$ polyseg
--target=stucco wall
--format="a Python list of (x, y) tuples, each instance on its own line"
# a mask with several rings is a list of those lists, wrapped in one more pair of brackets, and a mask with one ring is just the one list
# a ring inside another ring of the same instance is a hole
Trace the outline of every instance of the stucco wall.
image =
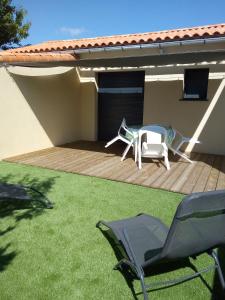
[(80, 103), (79, 99), (80, 95), (80, 86), (77, 74), (74, 69), (63, 74), (58, 75), (30, 77), (28, 76), (10, 75), (3, 66), (0, 70), (0, 83), (1, 87), (0, 100), (0, 159), (57, 145), (73, 141), (80, 138)]
[[(183, 83), (180, 79), (179, 81), (174, 81), (146, 82), (145, 85), (144, 112), (144, 124), (155, 123), (161, 123), (170, 124), (187, 136), (193, 136), (209, 106), (213, 97), (218, 89), (221, 80), (209, 80), (208, 91), (208, 101), (181, 101), (183, 88)], [(202, 129), (199, 140), (203, 143), (194, 147), (193, 151), (218, 154), (225, 154), (225, 140), (223, 137), (225, 130), (225, 122), (224, 118), (225, 104), (225, 91), (223, 90), (208, 120)]]
[(88, 140), (93, 141), (97, 140), (97, 124), (98, 120), (97, 115), (97, 91), (95, 82), (82, 82), (81, 85), (80, 99), (81, 107), (81, 132), (80, 132), (82, 141), (83, 140)]

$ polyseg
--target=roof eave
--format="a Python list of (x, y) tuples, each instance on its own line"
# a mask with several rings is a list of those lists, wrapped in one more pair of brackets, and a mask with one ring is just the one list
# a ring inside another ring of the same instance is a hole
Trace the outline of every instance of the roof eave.
[(180, 28), (171, 30), (167, 30), (155, 32), (150, 32), (133, 34), (121, 35), (107, 36), (103, 37), (91, 38), (72, 40), (64, 40), (52, 41), (44, 42), (40, 44), (28, 46), (12, 50), (12, 52), (22, 53), (38, 53), (69, 50), (73, 50), (102, 47), (119, 46), (124, 46), (141, 44), (159, 43), (177, 41), (182, 41), (194, 39), (214, 38), (219, 37), (225, 36), (225, 24), (224, 23), (220, 24), (201, 26), (189, 28)]
[(7, 53), (3, 52), (0, 52), (0, 62), (1, 64), (8, 63), (17, 63), (34, 62), (38, 63), (55, 62), (71, 62), (79, 60), (79, 55), (74, 53), (64, 53), (62, 54), (54, 53)]

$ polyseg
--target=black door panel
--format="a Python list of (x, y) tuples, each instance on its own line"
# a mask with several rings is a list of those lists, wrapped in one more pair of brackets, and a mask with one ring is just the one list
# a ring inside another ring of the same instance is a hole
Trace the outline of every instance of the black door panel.
[[(104, 73), (100, 73), (98, 82), (100, 91), (98, 95), (98, 140), (109, 140), (117, 135), (118, 129), (122, 121), (123, 117), (125, 117), (128, 125), (135, 125), (142, 124), (143, 120), (143, 110), (144, 88), (144, 72), (126, 72)], [(126, 93), (129, 87), (132, 92)], [(136, 89), (132, 89), (135, 87), (139, 88), (137, 93)], [(117, 89), (113, 93), (113, 88)], [(120, 88), (125, 88), (124, 91)]]

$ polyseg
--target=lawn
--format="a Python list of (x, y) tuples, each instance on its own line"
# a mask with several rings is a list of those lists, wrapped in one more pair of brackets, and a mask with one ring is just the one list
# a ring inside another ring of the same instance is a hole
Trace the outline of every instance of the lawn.
[[(54, 203), (53, 210), (29, 209), (12, 210), (5, 213), (1, 212), (0, 227), (0, 299), (31, 299), (61, 299), (97, 299), (134, 299), (131, 292), (122, 275), (117, 271), (113, 271), (113, 267), (117, 261), (112, 249), (107, 241), (95, 226), (99, 219), (112, 220), (131, 216), (144, 212), (160, 217), (169, 226), (177, 206), (184, 195), (100, 179), (16, 164), (0, 162), (0, 181), (16, 183), (31, 184), (43, 191)], [(189, 299), (219, 299), (215, 292), (214, 275), (212, 271), (203, 276), (212, 289), (213, 295), (201, 279), (196, 279), (171, 288), (154, 291), (150, 293), (150, 299)], [(168, 279), (175, 275), (187, 274), (190, 270), (182, 269), (175, 272), (158, 276), (157, 279)], [(202, 267), (210, 261), (206, 255), (195, 262), (198, 268)], [(134, 282), (135, 290), (140, 291), (139, 284)], [(141, 295), (136, 299), (142, 299)]]

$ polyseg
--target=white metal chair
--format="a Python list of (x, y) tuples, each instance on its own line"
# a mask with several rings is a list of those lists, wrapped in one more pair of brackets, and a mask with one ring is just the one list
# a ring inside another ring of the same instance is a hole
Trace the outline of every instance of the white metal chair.
[(164, 162), (167, 169), (168, 171), (170, 168), (170, 166), (168, 158), (168, 149), (166, 143), (166, 138), (167, 134), (166, 129), (160, 126), (154, 125), (149, 125), (151, 126), (146, 126), (142, 127), (139, 131), (138, 144), (138, 165), (140, 170), (142, 167), (142, 157), (155, 158), (164, 158)]
[(137, 147), (134, 146), (136, 145), (135, 141), (135, 137), (133, 132), (127, 126), (125, 118), (124, 117), (118, 131), (118, 135), (107, 143), (105, 146), (105, 148), (109, 147), (110, 145), (119, 140), (120, 140), (127, 144), (127, 146), (124, 152), (123, 153), (121, 160), (122, 161), (124, 160), (128, 152), (131, 147), (135, 147), (135, 161), (136, 163), (137, 157)]
[(196, 144), (201, 142), (195, 139), (183, 136), (180, 132), (175, 129), (171, 127), (168, 129), (167, 136), (167, 144), (168, 148), (172, 151), (175, 156), (176, 154), (183, 158), (189, 162), (192, 163), (193, 161), (189, 159), (189, 157), (184, 153), (180, 151), (180, 149), (183, 145), (185, 143), (192, 143)]

